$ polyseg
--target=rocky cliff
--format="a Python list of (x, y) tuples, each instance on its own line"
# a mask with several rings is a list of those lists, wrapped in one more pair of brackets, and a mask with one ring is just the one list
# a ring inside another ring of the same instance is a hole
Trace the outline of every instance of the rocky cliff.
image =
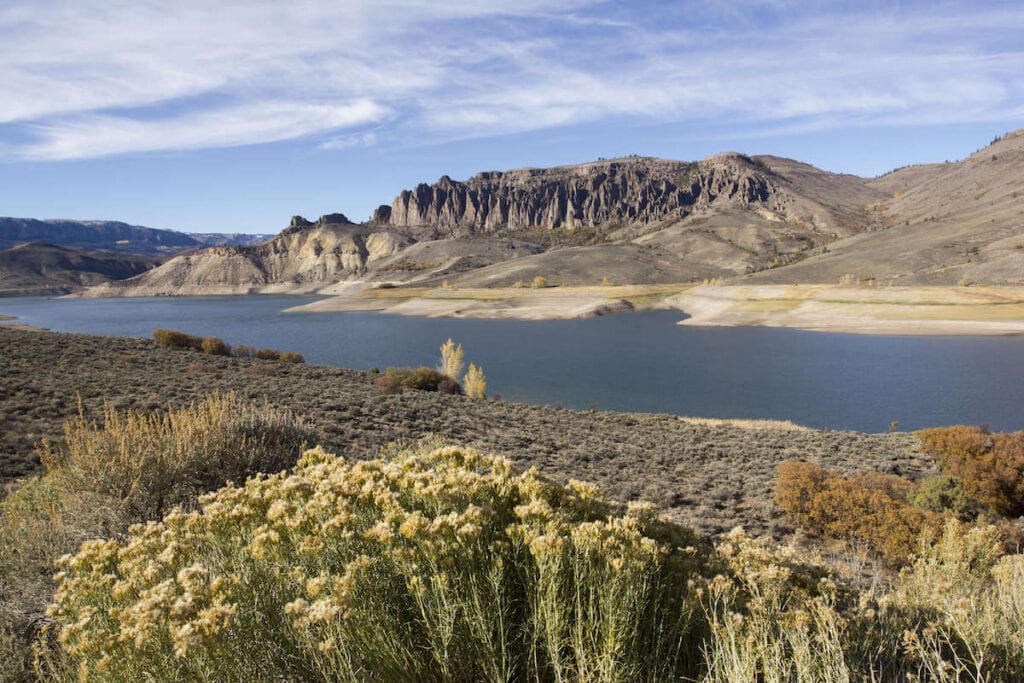
[(765, 208), (786, 212), (795, 195), (788, 181), (763, 161), (734, 153), (725, 153), (695, 163), (640, 157), (598, 161), (586, 164), (545, 169), (522, 169), (505, 172), (482, 172), (462, 183), (445, 176), (433, 185), (421, 184), (398, 195), (390, 206), (381, 206), (373, 216), (376, 223), (414, 229), (431, 228), (437, 233), (459, 236), (536, 228), (591, 228), (677, 221), (708, 210)]
[(377, 261), (392, 256), (411, 242), (396, 231), (351, 223), (343, 214), (329, 214), (312, 223), (299, 216), (293, 218), (289, 227), (273, 239), (255, 246), (213, 247), (195, 253), (178, 256), (142, 275), (90, 290), (88, 296), (140, 296), (150, 294), (230, 294), (269, 291), (309, 291), (362, 274)]

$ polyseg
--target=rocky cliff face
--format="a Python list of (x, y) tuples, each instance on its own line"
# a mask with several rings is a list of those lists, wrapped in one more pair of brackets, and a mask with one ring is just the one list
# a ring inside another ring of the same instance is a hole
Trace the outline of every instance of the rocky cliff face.
[(384, 228), (353, 224), (340, 213), (322, 217), (314, 223), (297, 216), (283, 232), (268, 242), (253, 246), (231, 247), (212, 247), (193, 254), (178, 256), (158, 267), (139, 276), (91, 290), (88, 296), (105, 296), (161, 294), (226, 294), (274, 291), (314, 290), (322, 286), (359, 276), (377, 261), (393, 255), (411, 243), (408, 239), (394, 231)]
[(619, 224), (649, 223), (682, 218), (709, 205), (737, 207), (767, 202), (778, 191), (778, 180), (767, 167), (743, 155), (728, 153), (694, 163), (647, 158), (631, 158), (547, 169), (530, 169), (480, 173), (465, 182), (453, 181), (446, 175), (433, 185), (421, 184), (412, 190), (403, 191), (390, 205), (379, 207), (373, 219), (379, 224), (414, 228), (429, 227), (443, 233), (459, 236), (536, 227), (571, 229)]

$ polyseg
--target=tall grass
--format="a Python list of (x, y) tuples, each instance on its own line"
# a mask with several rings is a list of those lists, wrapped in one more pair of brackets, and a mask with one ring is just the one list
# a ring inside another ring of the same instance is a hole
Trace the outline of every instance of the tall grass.
[(66, 423), (63, 443), (42, 443), (40, 453), (47, 470), (44, 475), (22, 480), (0, 504), (0, 680), (24, 680), (29, 641), (46, 622), (42, 613), (53, 592), (54, 560), (90, 539), (122, 536), (130, 524), (159, 518), (173, 506), (195, 507), (197, 495), (220, 487), (228, 480), (239, 482), (260, 470), (282, 470), (293, 464), (304, 446), (317, 438), (290, 411), (245, 403), (232, 394), (215, 395), (192, 407), (160, 413), (120, 412), (107, 405), (100, 423), (88, 419), (82, 414)]

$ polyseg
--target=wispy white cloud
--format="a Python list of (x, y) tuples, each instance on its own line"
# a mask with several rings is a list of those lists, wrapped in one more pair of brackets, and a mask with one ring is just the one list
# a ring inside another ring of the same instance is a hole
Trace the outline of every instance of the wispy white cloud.
[(321, 131), (375, 123), (387, 116), (389, 110), (369, 100), (361, 100), (345, 105), (318, 105), (270, 102), (191, 113), (166, 120), (135, 120), (122, 116), (90, 115), (62, 122), (58, 125), (38, 127), (41, 141), (22, 147), (21, 155), (28, 159), (53, 160), (99, 157), (130, 152), (145, 152), (234, 146), (272, 142), (297, 138)]
[(943, 123), (994, 120), (1019, 115), (1024, 107), (1024, 50), (1017, 39), (1024, 29), (1024, 10), (1015, 4), (907, 3), (897, 7), (870, 0), (845, 7), (770, 0), (760, 2), (695, 4), (646, 1), (624, 4), (589, 1), (501, 0), (455, 3), (414, 0), (207, 3), (193, 0), (116, 3), (87, 0), (15, 0), (0, 10), (0, 144), (10, 156), (35, 159), (85, 158), (115, 154), (251, 144), (307, 137), (325, 150), (396, 141), (488, 136), (625, 117), (678, 123), (711, 118), (744, 126), (791, 129), (922, 121)]

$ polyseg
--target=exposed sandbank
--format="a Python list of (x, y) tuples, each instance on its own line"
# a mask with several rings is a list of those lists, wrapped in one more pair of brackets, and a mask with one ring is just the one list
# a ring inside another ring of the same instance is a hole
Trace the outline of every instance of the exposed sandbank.
[(679, 324), (699, 326), (764, 326), (847, 333), (915, 335), (1009, 335), (1024, 334), (1024, 287), (973, 286), (969, 287), (884, 287), (849, 285), (803, 285), (719, 286), (703, 285), (673, 297), (667, 302), (691, 316)]
[(587, 318), (607, 314), (655, 308), (666, 308), (665, 300), (690, 285), (638, 285), (628, 286), (557, 287), (535, 289), (513, 288), (486, 289), (404, 288), (350, 289), (330, 298), (287, 309), (291, 312), (375, 311), (412, 316), (534, 320)]

